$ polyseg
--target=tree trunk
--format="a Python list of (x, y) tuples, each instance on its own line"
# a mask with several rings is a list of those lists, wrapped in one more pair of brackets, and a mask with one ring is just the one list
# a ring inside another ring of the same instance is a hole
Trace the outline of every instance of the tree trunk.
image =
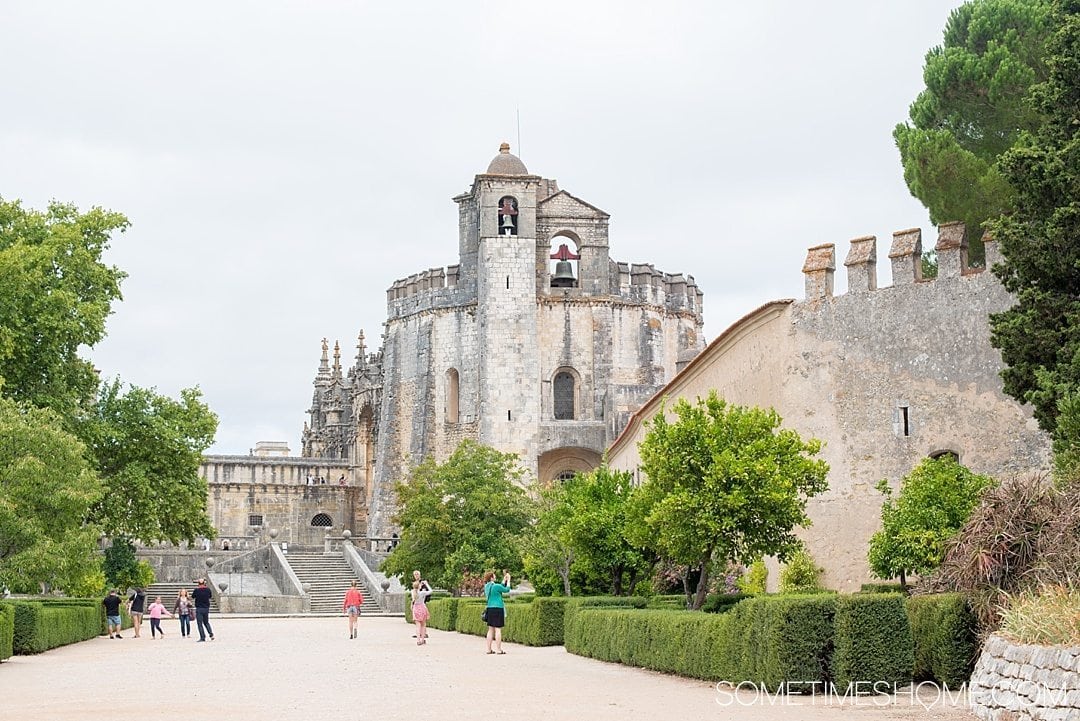
[(690, 575), (690, 567), (686, 565), (682, 578), (683, 585), (686, 602), (686, 608), (690, 609), (692, 605), (692, 594), (689, 577)]
[(906, 574), (905, 570), (901, 569), (900, 574), (900, 584), (902, 589), (906, 594), (907, 590)]
[(612, 586), (613, 596), (622, 596), (622, 585), (623, 567), (619, 565), (613, 568)]
[(710, 560), (712, 553), (711, 549), (703, 558), (701, 564), (701, 569), (695, 595), (690, 610), (699, 610), (703, 605), (707, 594), (710, 572)]

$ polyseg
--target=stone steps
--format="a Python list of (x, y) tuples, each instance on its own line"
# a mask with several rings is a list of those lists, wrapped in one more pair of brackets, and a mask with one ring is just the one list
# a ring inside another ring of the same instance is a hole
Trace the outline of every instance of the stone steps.
[(301, 583), (311, 583), (309, 594), (311, 613), (340, 613), (344, 594), (354, 580), (358, 581), (358, 585), (364, 598), (360, 613), (380, 613), (381, 611), (372, 594), (361, 579), (357, 578), (352, 569), (340, 555), (330, 555), (319, 553), (296, 553), (290, 552), (287, 557), (288, 563)]
[[(156, 596), (161, 596), (163, 604), (171, 614), (175, 601), (181, 589), (187, 589), (189, 598), (196, 584), (192, 583), (172, 582), (160, 582), (149, 586), (145, 591), (147, 599), (146, 602), (146, 609)], [(211, 600), (211, 612), (214, 613), (218, 612), (219, 606), (216, 594)]]

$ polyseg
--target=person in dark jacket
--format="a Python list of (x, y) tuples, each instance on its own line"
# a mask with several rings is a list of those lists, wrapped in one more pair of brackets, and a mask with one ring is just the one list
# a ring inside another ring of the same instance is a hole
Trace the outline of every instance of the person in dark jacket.
[(196, 612), (196, 619), (199, 636), (198, 642), (205, 642), (208, 634), (211, 641), (215, 639), (209, 620), (209, 616), (212, 592), (207, 585), (206, 579), (203, 578), (198, 580), (198, 586), (193, 590), (192, 595)]

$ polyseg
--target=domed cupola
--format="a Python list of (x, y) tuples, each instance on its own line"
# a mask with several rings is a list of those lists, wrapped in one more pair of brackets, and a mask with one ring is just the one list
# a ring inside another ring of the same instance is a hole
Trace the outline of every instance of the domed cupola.
[(521, 160), (516, 156), (510, 153), (510, 145), (505, 142), (501, 144), (499, 153), (490, 163), (486, 171), (486, 175), (514, 176), (522, 176), (529, 175), (527, 168)]

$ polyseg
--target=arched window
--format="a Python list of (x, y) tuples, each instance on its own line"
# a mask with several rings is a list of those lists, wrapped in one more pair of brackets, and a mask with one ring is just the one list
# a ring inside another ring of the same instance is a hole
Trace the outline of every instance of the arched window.
[(333, 522), (330, 516), (324, 513), (318, 513), (312, 518), (310, 526), (315, 527), (322, 527), (329, 528), (333, 526)]
[(577, 472), (572, 470), (564, 470), (555, 475), (554, 480), (559, 483), (564, 483), (573, 479), (577, 474)]
[(446, 422), (451, 423), (459, 423), (459, 375), (456, 369), (452, 368), (447, 370), (446, 375)]
[(575, 380), (573, 375), (566, 371), (561, 371), (555, 375), (553, 382), (553, 403), (555, 420), (573, 420), (575, 416)]
[(516, 199), (511, 196), (505, 196), (499, 200), (498, 213), (498, 231), (500, 235), (517, 235), (518, 227), (518, 203)]
[(943, 457), (951, 457), (954, 461), (959, 462), (959, 455), (957, 452), (950, 449), (942, 449), (934, 451), (929, 454), (929, 458), (936, 460)]

